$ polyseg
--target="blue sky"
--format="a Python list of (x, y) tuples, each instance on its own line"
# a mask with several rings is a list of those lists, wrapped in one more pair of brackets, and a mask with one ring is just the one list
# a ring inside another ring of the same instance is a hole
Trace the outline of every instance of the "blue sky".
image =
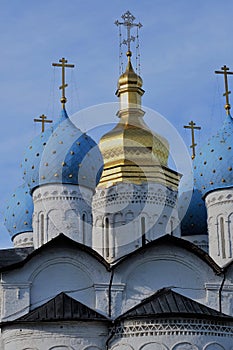
[[(145, 0), (141, 1), (121, 0), (84, 0), (69, 0), (65, 2), (60, 0), (35, 1), (19, 0), (1, 0), (0, 27), (1, 62), (0, 66), (1, 126), (0, 148), (2, 169), (1, 184), (1, 213), (7, 199), (16, 187), (22, 183), (20, 164), (25, 149), (30, 140), (40, 132), (40, 127), (33, 124), (33, 119), (43, 113), (54, 120), (58, 116), (60, 108), (59, 98), (60, 72), (50, 65), (63, 57), (76, 65), (75, 70), (67, 72), (67, 80), (69, 84), (67, 109), (70, 114), (97, 104), (116, 102), (115, 92), (119, 72), (118, 47), (118, 31), (113, 22), (129, 9), (144, 26), (140, 31), (141, 65), (141, 75), (143, 79), (145, 94), (143, 98), (144, 105), (159, 112), (173, 124), (184, 139), (185, 143), (190, 144), (190, 134), (182, 128), (192, 119), (203, 128), (196, 137), (200, 145), (221, 125), (225, 117), (223, 93), (223, 77), (213, 73), (226, 63), (233, 71), (233, 45), (231, 44), (233, 4), (232, 0), (225, 0), (223, 4), (216, 0)], [(0, 231), (0, 247), (12, 246), (3, 224), (1, 215)], [(116, 120), (114, 115), (109, 115), (109, 123)], [(233, 90), (233, 80), (230, 76), (229, 85)], [(101, 121), (101, 115), (96, 115), (96, 119)]]

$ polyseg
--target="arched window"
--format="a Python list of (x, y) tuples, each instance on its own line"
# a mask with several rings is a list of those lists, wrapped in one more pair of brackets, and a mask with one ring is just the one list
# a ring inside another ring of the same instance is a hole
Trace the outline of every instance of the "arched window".
[(146, 243), (145, 227), (145, 217), (142, 217), (141, 220), (141, 233), (142, 245), (143, 247)]
[(223, 217), (220, 217), (220, 234), (221, 244), (221, 248), (222, 258), (225, 259), (226, 257), (226, 249), (225, 234), (224, 225), (224, 221)]

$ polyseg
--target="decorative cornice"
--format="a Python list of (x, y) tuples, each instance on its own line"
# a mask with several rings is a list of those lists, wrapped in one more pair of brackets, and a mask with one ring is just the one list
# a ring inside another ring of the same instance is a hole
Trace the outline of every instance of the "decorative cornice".
[(114, 332), (114, 336), (118, 338), (134, 337), (157, 336), (161, 336), (188, 335), (203, 335), (208, 336), (229, 337), (233, 338), (233, 325), (229, 323), (225, 322), (218, 322), (205, 320), (189, 319), (170, 319), (169, 319), (143, 320), (122, 322), (121, 324), (115, 327)]

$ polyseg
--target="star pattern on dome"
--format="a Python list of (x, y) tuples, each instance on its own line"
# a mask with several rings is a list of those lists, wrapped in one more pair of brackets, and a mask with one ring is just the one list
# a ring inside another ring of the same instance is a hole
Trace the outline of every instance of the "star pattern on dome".
[(232, 162), (233, 156), (232, 149), (231, 145), (233, 141), (233, 122), (232, 117), (228, 115), (223, 125), (219, 130), (216, 135), (212, 136), (209, 140), (207, 144), (203, 146), (200, 152), (199, 151), (194, 161), (194, 171), (195, 173), (194, 180), (196, 187), (200, 189), (203, 195), (212, 190), (229, 186), (232, 186), (233, 182), (232, 167)]
[[(22, 164), (23, 172), (25, 181), (32, 190), (39, 185), (50, 183), (59, 183), (82, 184), (88, 187), (94, 188), (99, 179), (99, 168), (102, 168), (102, 157), (97, 145), (91, 137), (84, 133), (75, 126), (69, 118), (65, 109), (63, 109), (59, 120), (52, 128), (48, 129), (32, 141), (27, 150)], [(90, 160), (87, 162), (86, 158), (93, 154), (95, 166), (93, 170)], [(81, 172), (79, 169), (83, 162), (86, 164), (84, 168)]]
[(4, 223), (12, 239), (16, 235), (20, 233), (27, 232), (32, 232), (32, 221), (33, 205), (33, 201), (30, 193), (30, 189), (24, 184), (17, 188), (13, 194), (8, 201), (4, 214)]

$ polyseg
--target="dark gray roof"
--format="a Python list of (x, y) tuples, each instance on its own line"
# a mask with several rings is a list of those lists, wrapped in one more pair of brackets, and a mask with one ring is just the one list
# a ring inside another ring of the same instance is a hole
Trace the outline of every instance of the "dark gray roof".
[(109, 270), (110, 266), (103, 257), (90, 247), (84, 245), (73, 240), (61, 233), (56, 237), (49, 241), (49, 242), (34, 250), (33, 248), (16, 248), (0, 250), (0, 272), (11, 270), (18, 268), (22, 266), (32, 258), (37, 255), (40, 255), (42, 251), (46, 251), (46, 250), (51, 248), (56, 249), (56, 247), (60, 247), (64, 248), (65, 247), (74, 249), (78, 249), (85, 252), (93, 257), (106, 267), (106, 269)]
[(210, 308), (191, 299), (175, 292), (168, 288), (163, 288), (148, 298), (144, 299), (140, 304), (134, 307), (119, 317), (118, 320), (125, 319), (152, 317), (152, 316), (161, 317), (183, 317), (208, 318), (229, 320), (233, 321), (233, 318), (220, 312)]
[(141, 254), (145, 251), (152, 247), (169, 244), (173, 246), (180, 247), (194, 254), (206, 263), (213, 269), (216, 274), (220, 274), (223, 272), (222, 271), (221, 267), (217, 265), (214, 260), (210, 257), (208, 253), (207, 253), (196, 245), (182, 238), (176, 237), (169, 234), (165, 234), (167, 235), (162, 236), (155, 240), (150, 242), (134, 251), (124, 256), (118, 260), (116, 260), (112, 266), (113, 269), (119, 266), (123, 262), (137, 255), (137, 254)]
[(62, 292), (55, 297), (44, 304), (31, 311), (27, 314), (19, 318), (14, 322), (29, 322), (52, 321), (80, 320), (83, 321), (105, 321), (109, 319), (94, 310), (91, 309), (80, 302), (72, 298), (66, 294)]
[(0, 250), (0, 269), (2, 269), (9, 266), (14, 266), (26, 259), (34, 250), (34, 248), (32, 247), (29, 247), (25, 248), (18, 248), (4, 249)]

